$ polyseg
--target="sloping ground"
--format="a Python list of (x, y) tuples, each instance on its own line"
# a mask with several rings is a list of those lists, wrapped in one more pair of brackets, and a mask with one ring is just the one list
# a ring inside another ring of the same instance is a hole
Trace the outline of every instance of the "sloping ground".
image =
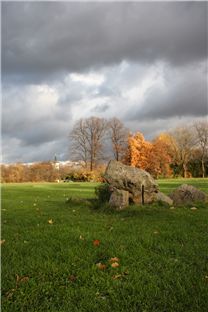
[[(196, 205), (197, 210), (191, 210), (190, 206), (173, 209), (158, 205), (141, 207), (133, 206), (123, 212), (111, 212), (103, 210), (95, 210), (84, 201), (66, 200), (71, 197), (93, 198), (95, 184), (85, 183), (65, 183), (61, 184), (41, 184), (3, 185), (2, 191), (2, 311), (50, 311), (54, 312), (103, 311), (143, 311), (150, 312), (207, 311), (208, 301), (208, 206), (200, 204)], [(173, 189), (183, 183), (189, 183), (207, 192), (208, 188), (207, 180), (200, 179), (192, 180), (159, 180), (160, 190), (169, 194)], [(113, 268), (109, 260), (113, 257), (118, 257), (119, 266)], [(105, 265), (102, 271), (98, 263)]]

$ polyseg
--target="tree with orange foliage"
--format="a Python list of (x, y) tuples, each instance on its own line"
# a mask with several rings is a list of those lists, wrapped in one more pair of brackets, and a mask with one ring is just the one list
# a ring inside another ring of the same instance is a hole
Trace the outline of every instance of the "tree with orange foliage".
[(149, 166), (146, 171), (148, 171), (156, 177), (160, 176), (167, 177), (172, 175), (172, 171), (170, 167), (170, 165), (172, 161), (172, 154), (173, 152), (171, 143), (171, 139), (168, 134), (162, 133), (152, 141), (152, 148), (149, 160)]
[(148, 171), (151, 174), (156, 177), (160, 176), (171, 176), (172, 172), (169, 166), (172, 160), (172, 154), (171, 141), (168, 135), (162, 134), (155, 139), (154, 139), (152, 143), (148, 141), (146, 141), (142, 133), (138, 132), (134, 135), (130, 135), (128, 141), (128, 148), (126, 158), (126, 164)]
[(138, 132), (134, 135), (129, 135), (128, 142), (128, 148), (127, 152), (126, 163), (132, 166), (140, 168), (146, 170), (149, 165), (149, 156), (151, 152), (152, 146), (151, 142), (145, 141), (143, 134), (139, 132)]

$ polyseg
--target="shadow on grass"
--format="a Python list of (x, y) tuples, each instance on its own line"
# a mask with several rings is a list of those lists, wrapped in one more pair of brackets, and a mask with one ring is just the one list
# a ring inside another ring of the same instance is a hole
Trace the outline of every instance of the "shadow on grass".
[(165, 211), (169, 210), (169, 206), (168, 205), (161, 202), (151, 204), (142, 205), (138, 205), (130, 204), (129, 206), (122, 210), (115, 210), (117, 209), (111, 207), (108, 202), (101, 202), (99, 199), (95, 198), (89, 198), (85, 199), (76, 197), (71, 197), (65, 202), (72, 208), (80, 206), (85, 207), (89, 209), (94, 213), (100, 214), (100, 213), (108, 215), (119, 215), (122, 217), (136, 217), (136, 216), (140, 217), (146, 215), (152, 215), (153, 211), (155, 213), (167, 212)]
[[(66, 202), (71, 208), (80, 207), (87, 208), (91, 210), (95, 214), (102, 214), (106, 215), (119, 216), (122, 218), (132, 218), (137, 217), (139, 218), (147, 216), (157, 215), (159, 214), (160, 216), (169, 213), (170, 209), (169, 205), (162, 202), (152, 203), (154, 204), (137, 205), (131, 204), (126, 208), (122, 210), (117, 210), (111, 207), (108, 202), (102, 202), (96, 198), (84, 198), (86, 199), (75, 197), (71, 197)], [(197, 209), (206, 209), (208, 208), (206, 203), (194, 203), (196, 204), (191, 204), (176, 206), (176, 211), (189, 211), (192, 206), (197, 207)]]

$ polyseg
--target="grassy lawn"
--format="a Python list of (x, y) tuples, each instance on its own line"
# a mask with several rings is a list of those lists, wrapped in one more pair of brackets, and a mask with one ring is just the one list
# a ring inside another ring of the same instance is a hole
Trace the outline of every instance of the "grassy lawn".
[[(10, 184), (2, 186), (2, 241), (2, 273), (2, 311), (71, 312), (85, 311), (94, 312), (98, 311), (161, 312), (202, 312), (208, 310), (208, 207), (204, 204), (196, 205), (197, 210), (191, 210), (190, 206), (173, 209), (157, 204), (142, 207), (132, 206), (121, 212), (99, 211), (84, 203), (66, 201), (69, 197), (93, 198), (95, 184), (91, 183), (35, 184)], [(186, 180), (159, 180), (160, 190), (167, 194)], [(185, 181), (208, 192), (208, 180), (196, 179)], [(119, 257), (119, 266), (113, 269), (109, 261), (113, 257)], [(102, 271), (96, 264), (99, 263), (105, 264), (106, 268)], [(93, 241), (97, 239), (101, 242), (95, 247)]]

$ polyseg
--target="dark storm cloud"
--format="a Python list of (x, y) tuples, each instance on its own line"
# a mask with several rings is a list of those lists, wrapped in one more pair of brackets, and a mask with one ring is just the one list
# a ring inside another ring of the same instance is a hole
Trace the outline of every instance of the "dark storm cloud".
[(84, 3), (60, 2), (2, 2), (2, 13), (2, 130), (3, 159), (7, 162), (45, 160), (53, 159), (55, 153), (61, 159), (68, 159), (69, 140), (67, 136), (76, 120), (94, 115), (107, 118), (118, 117), (133, 131), (142, 131), (147, 138), (152, 138), (160, 131), (176, 126), (179, 121), (186, 123), (195, 118), (207, 115), (207, 2), (168, 2)]
[(166, 72), (165, 79), (165, 85), (163, 88), (157, 87), (153, 87), (146, 91), (143, 101), (134, 107), (139, 106), (134, 113), (129, 112), (127, 119), (133, 120), (150, 119), (166, 119), (172, 117), (180, 117), (185, 116), (202, 117), (208, 115), (208, 103), (207, 80), (207, 74), (204, 70), (204, 66), (199, 65), (187, 68), (186, 68), (178, 72), (170, 69)]
[(68, 129), (68, 125), (71, 119), (70, 110), (67, 110), (63, 115), (63, 112), (57, 104), (59, 100), (59, 98), (56, 93), (46, 86), (38, 87), (36, 86), (7, 88), (3, 90), (2, 100), (4, 105), (2, 107), (2, 132), (4, 137), (17, 139), (21, 145), (26, 145), (36, 147), (44, 143), (50, 142), (67, 136)]
[(89, 68), (117, 63), (124, 59), (145, 63), (149, 63), (159, 60), (164, 60), (174, 65), (181, 65), (200, 60), (207, 56), (206, 45), (206, 11), (207, 3), (203, 2), (177, 3), (164, 3), (160, 2), (154, 3), (90, 3), (50, 2), (28, 3), (24, 2), (8, 3), (4, 2), (2, 8), (2, 62), (3, 78), (8, 80), (13, 77), (15, 81), (27, 79), (31, 81), (49, 78), (61, 71), (82, 71)]

